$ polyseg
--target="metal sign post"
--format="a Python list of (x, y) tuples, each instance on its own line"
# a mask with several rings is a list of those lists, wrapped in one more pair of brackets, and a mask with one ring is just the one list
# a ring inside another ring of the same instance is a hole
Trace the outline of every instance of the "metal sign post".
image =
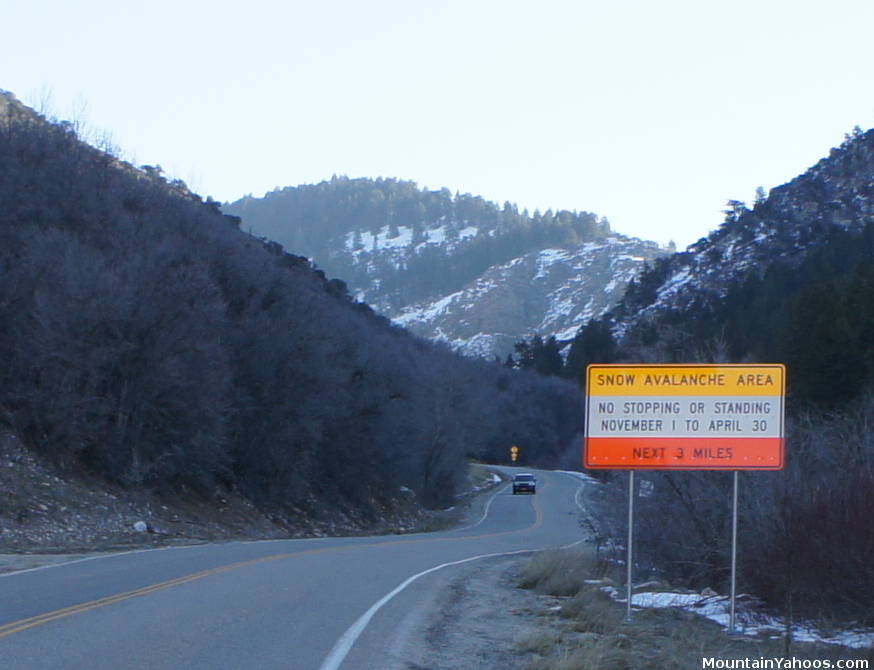
[(733, 474), (733, 509), (732, 532), (731, 567), (730, 608), (730, 617), (728, 630), (729, 634), (735, 633), (736, 613), (736, 569), (737, 547), (738, 504), (738, 485), (739, 471), (735, 470)]
[(590, 364), (587, 371), (586, 396), (586, 427), (584, 465), (589, 469), (629, 469), (629, 492), (627, 566), (627, 617), (631, 616), (633, 551), (633, 499), (635, 470), (734, 470), (731, 566), (731, 593), (729, 633), (735, 629), (738, 504), (738, 470), (782, 470), (785, 462), (784, 422), (785, 366), (778, 364)]
[(630, 622), (632, 614), (632, 592), (633, 588), (632, 581), (633, 551), (633, 522), (634, 500), (634, 470), (629, 470), (629, 491), (628, 514), (628, 524), (627, 555), (626, 559), (627, 565), (627, 608), (626, 619)]

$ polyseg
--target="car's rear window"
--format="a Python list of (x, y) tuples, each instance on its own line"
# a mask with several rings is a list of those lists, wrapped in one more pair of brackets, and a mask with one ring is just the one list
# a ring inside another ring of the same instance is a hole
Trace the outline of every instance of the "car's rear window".
[(531, 481), (534, 479), (533, 475), (516, 475), (515, 478), (516, 481)]

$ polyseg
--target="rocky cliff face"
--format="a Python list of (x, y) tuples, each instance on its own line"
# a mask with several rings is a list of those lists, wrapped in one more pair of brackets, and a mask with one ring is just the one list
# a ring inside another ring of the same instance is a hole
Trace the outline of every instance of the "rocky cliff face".
[(733, 203), (722, 226), (684, 251), (661, 259), (632, 289), (612, 313), (614, 332), (621, 338), (642, 323), (656, 323), (666, 314), (709, 307), (724, 299), (730, 286), (752, 276), (761, 276), (774, 265), (796, 269), (812, 250), (827, 244), (836, 231), (861, 232), (874, 221), (874, 129), (864, 133), (857, 128), (843, 143), (806, 172), (788, 183), (774, 189), (750, 208), (739, 202)]
[(665, 254), (655, 243), (614, 236), (599, 242), (591, 242), (572, 249), (549, 248), (528, 253), (509, 262), (491, 267), (478, 278), (459, 291), (438, 299), (406, 307), (390, 315), (398, 323), (421, 335), (441, 339), (470, 355), (503, 357), (512, 351), (515, 343), (536, 333), (554, 335), (560, 340), (570, 340), (582, 325), (605, 312), (619, 300), (628, 282), (640, 272), (644, 264)]

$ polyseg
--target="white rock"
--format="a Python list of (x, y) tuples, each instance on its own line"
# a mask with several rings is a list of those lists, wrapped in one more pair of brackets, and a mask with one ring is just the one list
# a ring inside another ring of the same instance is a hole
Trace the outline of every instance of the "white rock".
[(138, 532), (146, 532), (148, 529), (148, 525), (144, 521), (140, 520), (133, 523), (133, 529)]

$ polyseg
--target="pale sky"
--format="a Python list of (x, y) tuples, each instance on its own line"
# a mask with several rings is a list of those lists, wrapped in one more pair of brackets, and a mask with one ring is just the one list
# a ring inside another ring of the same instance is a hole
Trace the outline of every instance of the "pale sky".
[(0, 58), (0, 86), (34, 107), (45, 103), (55, 117), (80, 119), (96, 134), (108, 135), (135, 164), (158, 164), (201, 194), (222, 201), (340, 175), (410, 179), (430, 188), (445, 187), (528, 208), (586, 210), (607, 217), (617, 232), (686, 246), (719, 225), (726, 199), (752, 200), (757, 186), (772, 188), (798, 175), (828, 153), (855, 126), (874, 127), (874, 3), (869, 0), (732, 0), (424, 1), (420, 0), (246, 1), (0, 0), (3, 54)]

